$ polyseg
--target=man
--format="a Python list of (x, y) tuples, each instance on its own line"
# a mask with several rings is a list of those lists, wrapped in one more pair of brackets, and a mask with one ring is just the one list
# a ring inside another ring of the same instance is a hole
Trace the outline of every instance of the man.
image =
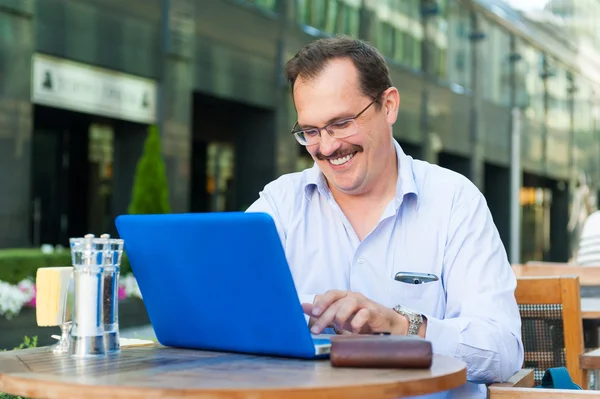
[[(309, 324), (314, 334), (333, 326), (338, 333), (357, 333), (390, 332), (394, 334), (416, 334), (431, 341), (435, 353), (457, 357), (467, 362), (469, 382), (452, 397), (485, 397), (485, 383), (506, 380), (521, 368), (523, 361), (520, 317), (514, 295), (516, 281), (483, 195), (469, 180), (456, 173), (406, 156), (393, 137), (392, 126), (396, 121), (400, 102), (398, 90), (392, 86), (385, 60), (376, 49), (362, 41), (339, 37), (315, 41), (304, 48), (286, 65), (286, 74), (291, 85), (298, 118), (293, 130), (294, 136), (307, 150), (315, 161), (315, 166), (302, 172), (285, 175), (267, 185), (248, 212), (268, 212), (275, 221), (305, 312), (311, 316)], [(397, 272), (428, 273), (437, 276), (438, 280), (417, 284), (407, 284), (394, 279)]]
[(577, 262), (579, 247), (581, 243), (583, 229), (587, 219), (595, 210), (593, 205), (595, 199), (587, 183), (586, 175), (583, 172), (579, 177), (574, 193), (572, 203), (570, 217), (567, 226), (570, 236), (571, 252), (570, 257), (571, 261)]
[(579, 266), (600, 266), (600, 211), (597, 210), (587, 217), (583, 226), (575, 260), (574, 260), (573, 264)]

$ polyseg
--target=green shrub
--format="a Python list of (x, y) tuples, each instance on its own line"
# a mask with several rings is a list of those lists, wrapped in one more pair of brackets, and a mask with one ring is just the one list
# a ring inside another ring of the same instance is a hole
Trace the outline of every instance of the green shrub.
[(159, 214), (170, 213), (169, 196), (165, 167), (161, 152), (161, 146), (159, 133), (156, 126), (152, 125), (149, 129), (148, 135), (145, 143), (144, 152), (138, 163), (136, 170), (132, 196), (132, 200), (128, 209), (128, 213), (133, 214)]
[[(60, 252), (45, 254), (39, 249), (8, 249), (0, 250), (0, 280), (14, 285), (26, 278), (35, 278), (36, 273), (38, 268), (43, 267), (68, 266), (72, 265), (70, 250), (67, 248)], [(122, 275), (130, 273), (131, 269), (126, 255), (124, 255), (122, 260), (121, 273)]]
[[(24, 349), (33, 348), (37, 347), (37, 337), (35, 336), (32, 338), (27, 337), (29, 336), (25, 336), (23, 343), (22, 343), (17, 347), (13, 349), (17, 350)], [(25, 398), (19, 397), (2, 393), (0, 391), (0, 399), (27, 399)]]

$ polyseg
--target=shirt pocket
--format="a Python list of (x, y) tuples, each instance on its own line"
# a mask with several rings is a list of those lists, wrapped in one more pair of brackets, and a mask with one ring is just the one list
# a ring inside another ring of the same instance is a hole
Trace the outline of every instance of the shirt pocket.
[[(445, 298), (441, 276), (433, 271), (425, 271), (419, 268), (411, 269), (404, 268), (401, 270), (395, 270), (388, 285), (388, 293), (390, 298), (391, 306), (400, 305), (421, 313), (428, 314), (437, 314)], [(394, 279), (395, 275), (400, 271), (414, 273), (426, 273), (435, 274), (438, 278), (436, 281), (424, 282), (420, 284), (414, 284), (398, 281)]]

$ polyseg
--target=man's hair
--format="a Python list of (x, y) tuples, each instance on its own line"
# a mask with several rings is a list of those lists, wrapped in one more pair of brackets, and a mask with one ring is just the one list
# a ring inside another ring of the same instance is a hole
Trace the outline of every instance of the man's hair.
[(363, 41), (344, 36), (339, 36), (334, 38), (326, 38), (317, 40), (305, 46), (291, 59), (287, 63), (285, 69), (286, 77), (291, 86), (292, 90), (298, 77), (309, 80), (317, 78), (329, 62), (335, 59), (349, 58), (358, 71), (360, 88), (363, 94), (374, 98), (384, 90), (392, 86), (387, 64), (381, 53), (373, 46)]

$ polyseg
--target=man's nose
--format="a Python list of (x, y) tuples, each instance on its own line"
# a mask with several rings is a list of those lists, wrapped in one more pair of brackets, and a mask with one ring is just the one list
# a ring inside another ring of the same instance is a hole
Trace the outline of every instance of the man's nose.
[(324, 128), (321, 132), (321, 138), (319, 146), (320, 151), (323, 156), (329, 156), (335, 152), (336, 150), (340, 148), (341, 144), (339, 140), (332, 137)]

